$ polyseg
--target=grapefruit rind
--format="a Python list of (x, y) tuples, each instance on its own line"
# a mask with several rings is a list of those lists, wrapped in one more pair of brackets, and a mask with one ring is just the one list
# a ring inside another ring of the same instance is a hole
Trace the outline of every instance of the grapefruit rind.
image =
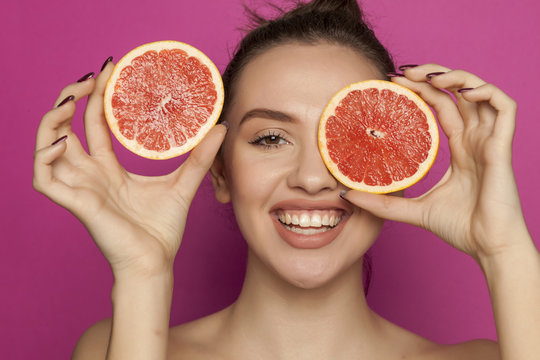
[[(401, 85), (392, 82), (381, 80), (367, 80), (348, 85), (333, 96), (323, 112), (319, 125), (318, 134), (318, 145), (323, 161), (330, 172), (339, 182), (352, 189), (378, 194), (382, 194), (394, 192), (402, 190), (415, 184), (425, 176), (433, 164), (437, 155), (439, 144), (439, 133), (436, 119), (432, 111), (422, 98), (411, 90)], [(365, 90), (365, 89), (375, 88), (379, 90), (388, 89), (406, 97), (414, 102), (418, 107), (426, 116), (428, 127), (428, 131), (432, 140), (432, 144), (428, 156), (419, 166), (418, 170), (411, 176), (399, 181), (395, 181), (388, 185), (382, 186), (367, 185), (363, 182), (357, 182), (352, 180), (340, 171), (337, 164), (331, 159), (326, 143), (326, 131), (325, 131), (327, 119), (334, 114), (336, 108), (345, 97), (353, 90)]]
[[(204, 137), (217, 122), (222, 111), (224, 99), (224, 90), (221, 75), (214, 63), (202, 52), (196, 48), (188, 44), (179, 41), (165, 40), (144, 44), (132, 50), (119, 60), (115, 66), (106, 86), (104, 96), (104, 111), (107, 122), (111, 130), (119, 142), (130, 151), (142, 157), (150, 159), (161, 160), (168, 159), (179, 156), (189, 151), (199, 144)], [(195, 136), (189, 139), (181, 146), (172, 148), (166, 151), (161, 152), (149, 150), (145, 148), (139, 143), (135, 139), (131, 140), (122, 135), (113, 112), (111, 101), (114, 90), (114, 85), (118, 79), (122, 69), (131, 64), (132, 60), (148, 51), (154, 50), (158, 52), (165, 49), (180, 49), (186, 52), (189, 57), (195, 57), (208, 68), (212, 75), (212, 80), (217, 93), (217, 97), (212, 114), (200, 128)]]

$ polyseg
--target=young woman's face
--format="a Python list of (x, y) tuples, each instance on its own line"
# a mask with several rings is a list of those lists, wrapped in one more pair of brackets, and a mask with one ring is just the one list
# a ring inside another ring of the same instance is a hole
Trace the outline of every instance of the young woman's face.
[(312, 288), (322, 285), (358, 261), (379, 234), (383, 221), (343, 201), (338, 195), (345, 187), (336, 181), (326, 168), (318, 151), (317, 138), (319, 119), (327, 103), (336, 92), (351, 83), (369, 79), (382, 79), (381, 75), (372, 64), (359, 54), (345, 47), (327, 44), (312, 45), (288, 44), (270, 49), (253, 59), (242, 72), (235, 88), (235, 95), (227, 119), (231, 125), (223, 147), (223, 176), (216, 189), (216, 197), (223, 202), (232, 201), (237, 221), (253, 255), (256, 259), (292, 284), (306, 288)]

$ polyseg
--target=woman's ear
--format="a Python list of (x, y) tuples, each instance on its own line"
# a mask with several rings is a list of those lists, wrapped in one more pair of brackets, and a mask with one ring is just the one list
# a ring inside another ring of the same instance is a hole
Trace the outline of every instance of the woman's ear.
[(212, 182), (214, 189), (216, 199), (221, 203), (225, 204), (231, 201), (230, 191), (225, 175), (225, 169), (222, 156), (221, 154), (218, 154), (215, 159), (210, 169), (210, 173)]

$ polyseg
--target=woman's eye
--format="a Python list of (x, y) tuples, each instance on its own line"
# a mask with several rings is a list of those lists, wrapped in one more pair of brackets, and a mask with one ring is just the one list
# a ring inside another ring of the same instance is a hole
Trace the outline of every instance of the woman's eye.
[(267, 148), (279, 147), (279, 146), (288, 144), (290, 143), (281, 136), (277, 134), (268, 134), (270, 135), (265, 135), (261, 136), (250, 142), (252, 144), (260, 146)]
[(261, 138), (261, 143), (265, 145), (274, 145), (285, 144), (287, 143), (284, 139), (279, 136), (275, 135), (271, 135), (269, 136), (265, 136), (262, 140)]

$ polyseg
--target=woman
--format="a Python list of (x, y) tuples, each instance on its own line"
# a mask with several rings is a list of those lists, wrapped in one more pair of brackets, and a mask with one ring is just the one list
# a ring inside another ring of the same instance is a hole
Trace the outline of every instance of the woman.
[[(498, 89), (471, 74), (432, 64), (402, 67), (403, 73), (395, 73), (391, 58), (364, 23), (356, 1), (317, 0), (269, 22), (260, 19), (260, 25), (246, 36), (223, 76), (227, 95), (222, 124), (215, 127), (178, 170), (164, 177), (148, 178), (127, 173), (116, 161), (102, 111), (104, 86), (113, 68), (108, 59), (96, 80), (88, 76), (62, 90), (56, 107), (45, 115), (37, 134), (34, 187), (74, 213), (84, 223), (114, 271), (113, 318), (94, 325), (81, 338), (74, 352), (73, 359), (119, 358), (254, 359), (402, 359), (531, 359), (540, 354), (536, 341), (540, 336), (540, 258), (523, 220), (511, 165), (511, 145), (515, 121), (515, 103)], [(316, 130), (322, 109), (335, 92), (354, 81), (389, 78), (419, 93), (435, 110), (448, 140), (453, 160), (444, 178), (428, 192), (417, 199), (349, 192), (328, 173), (317, 150)], [(384, 218), (420, 225), (479, 262), (490, 288), (500, 343), (479, 340), (450, 346), (435, 344), (386, 321), (368, 308), (362, 286), (362, 258), (379, 234)], [(172, 292), (172, 265), (182, 237), (189, 205), (199, 184), (209, 169), (218, 201), (232, 203), (238, 223), (249, 248), (246, 278), (237, 302), (217, 313), (171, 329), (168, 325)], [(89, 153), (85, 153), (69, 126), (76, 100), (89, 95), (84, 126)], [(286, 216), (306, 216), (311, 221), (309, 231), (289, 223)], [(325, 226), (314, 220), (318, 216), (333, 219), (333, 226)], [(457, 97), (455, 103), (445, 90)]]

